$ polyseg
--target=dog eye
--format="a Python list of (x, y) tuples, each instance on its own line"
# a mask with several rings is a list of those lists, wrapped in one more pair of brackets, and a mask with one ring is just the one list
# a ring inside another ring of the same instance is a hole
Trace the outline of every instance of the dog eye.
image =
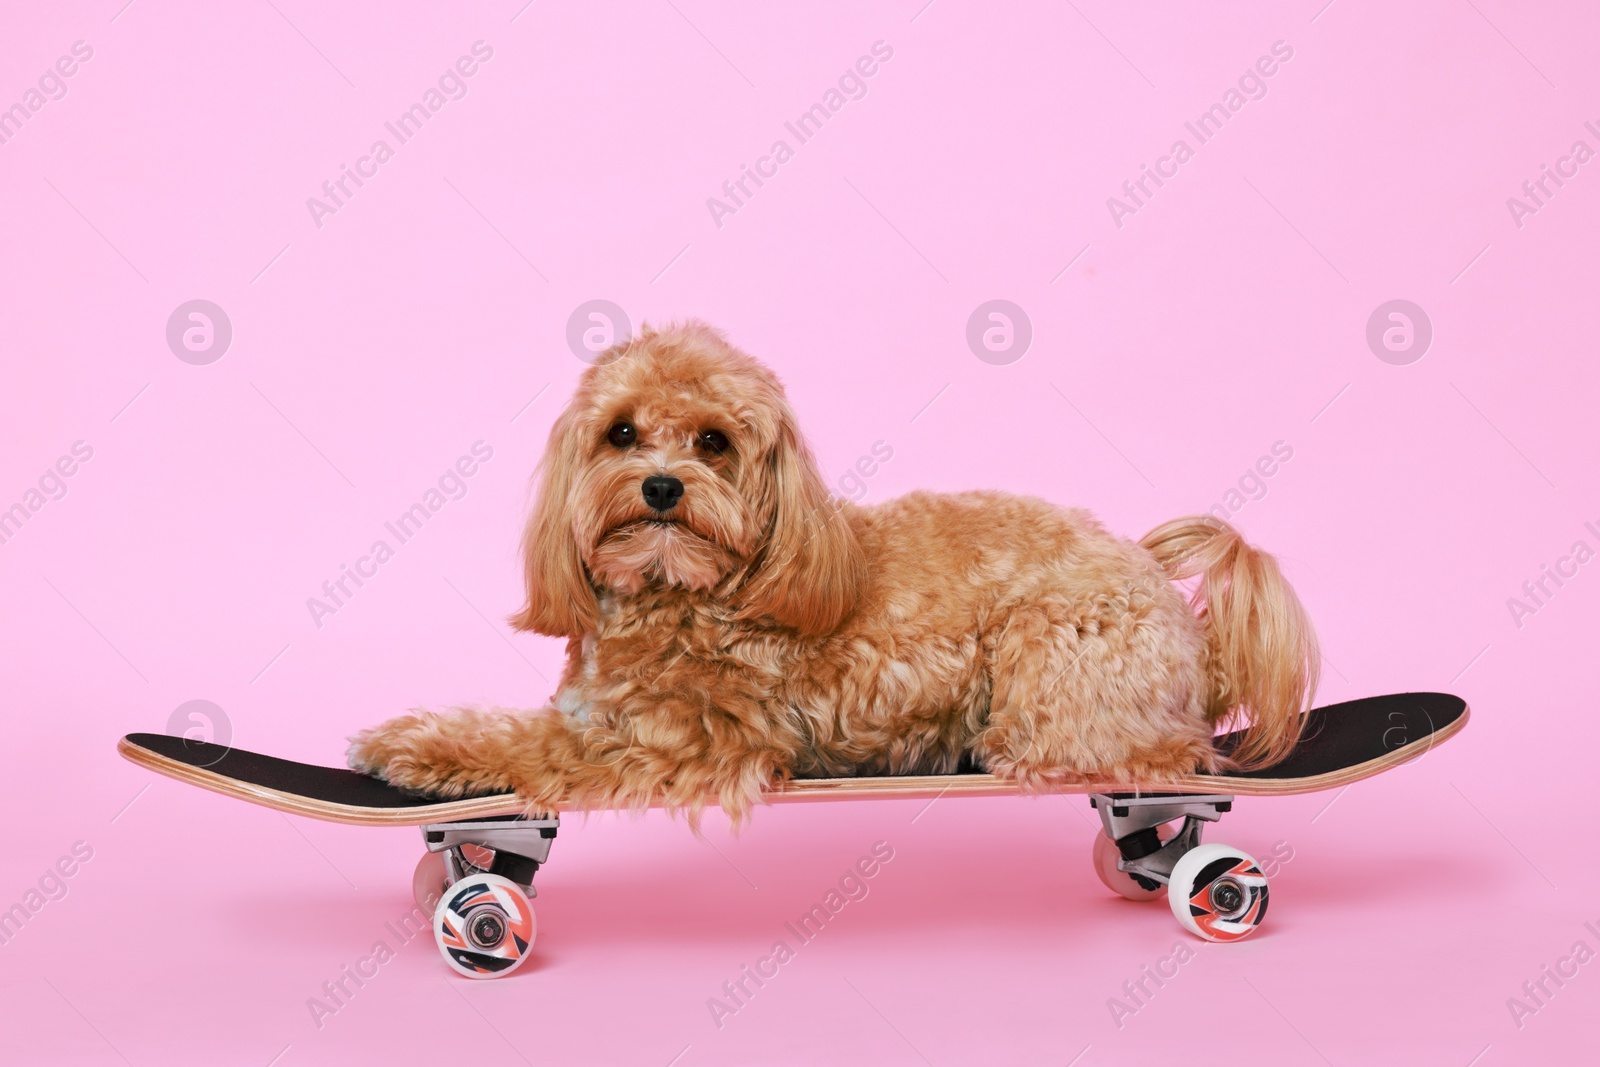
[(729, 448), (730, 443), (725, 434), (716, 430), (707, 430), (698, 435), (696, 444), (700, 447), (715, 454), (721, 454)]
[(618, 448), (626, 448), (636, 443), (637, 437), (636, 429), (631, 423), (624, 421), (619, 421), (610, 428), (607, 437), (610, 444)]

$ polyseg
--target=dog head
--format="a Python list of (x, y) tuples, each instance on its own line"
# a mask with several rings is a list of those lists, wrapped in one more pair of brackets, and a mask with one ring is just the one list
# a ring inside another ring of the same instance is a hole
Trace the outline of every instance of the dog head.
[(517, 628), (573, 638), (593, 630), (598, 620), (598, 590), (625, 597), (652, 586), (707, 592), (722, 596), (740, 619), (765, 619), (804, 633), (828, 633), (850, 610), (863, 573), (862, 553), (844, 516), (826, 490), (776, 376), (701, 323), (643, 329), (640, 336), (609, 351), (582, 378), (574, 399), (555, 424), (540, 470), (540, 488), (523, 538), (528, 604), (512, 621)]

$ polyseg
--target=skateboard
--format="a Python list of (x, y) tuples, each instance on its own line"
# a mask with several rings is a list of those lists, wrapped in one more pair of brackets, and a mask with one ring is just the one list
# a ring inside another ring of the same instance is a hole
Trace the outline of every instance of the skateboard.
[[(1465, 727), (1470, 711), (1459, 697), (1438, 693), (1411, 693), (1366, 698), (1310, 710), (1300, 740), (1288, 757), (1271, 767), (1226, 774), (1192, 774), (1157, 782), (1104, 781), (1060, 787), (1056, 792), (1085, 795), (1103, 823), (1090, 854), (1094, 868), (1107, 889), (1132, 900), (1167, 899), (1174, 917), (1189, 933), (1212, 942), (1238, 941), (1259, 927), (1268, 909), (1267, 875), (1251, 855), (1223, 843), (1201, 843), (1202, 828), (1231, 810), (1235, 797), (1288, 795), (1340, 788), (1418, 758)], [(288, 813), (351, 825), (420, 827), (426, 848), (413, 877), (413, 895), (423, 915), (432, 919), (435, 942), (449, 968), (469, 978), (492, 978), (509, 974), (525, 961), (536, 936), (534, 876), (547, 859), (560, 825), (559, 813), (529, 814), (512, 793), (500, 793), (445, 800), (413, 795), (353, 770), (304, 764), (176, 736), (134, 732), (121, 739), (117, 749), (130, 761), (177, 780)], [(929, 776), (793, 779), (766, 793), (772, 803), (1019, 795), (1015, 786), (984, 772)], [(1240, 734), (1217, 737), (1219, 750), (1230, 752)]]

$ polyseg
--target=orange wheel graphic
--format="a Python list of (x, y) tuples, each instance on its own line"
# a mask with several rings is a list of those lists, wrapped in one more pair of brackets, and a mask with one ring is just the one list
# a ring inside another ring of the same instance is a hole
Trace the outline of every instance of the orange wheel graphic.
[(498, 978), (510, 973), (525, 962), (536, 937), (536, 921), (532, 906), (521, 887), (503, 876), (486, 873), (471, 875), (451, 885), (438, 902), (434, 917), (435, 940), (447, 964), (459, 974), (476, 979)]
[(1246, 853), (1223, 844), (1204, 844), (1191, 849), (1175, 865), (1169, 882), (1168, 899), (1174, 915), (1187, 930), (1209, 941), (1226, 942), (1240, 940), (1255, 931), (1265, 917), (1269, 895), (1267, 878), (1255, 860)]

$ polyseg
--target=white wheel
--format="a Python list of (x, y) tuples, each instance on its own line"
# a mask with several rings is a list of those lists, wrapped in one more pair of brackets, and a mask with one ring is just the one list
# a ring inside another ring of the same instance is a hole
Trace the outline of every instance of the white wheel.
[(508, 878), (486, 873), (468, 876), (450, 886), (439, 900), (434, 915), (434, 938), (447, 964), (460, 975), (480, 979), (503, 977), (524, 963), (536, 937), (536, 920), (532, 906), (522, 889)]
[[(1121, 857), (1117, 845), (1102, 832), (1096, 834), (1092, 849), (1092, 860), (1096, 873), (1103, 884), (1112, 891), (1130, 900), (1145, 901), (1156, 899), (1166, 892), (1166, 887), (1159, 885), (1152, 889), (1145, 888), (1131, 875), (1118, 869), (1117, 864)], [(1163, 825), (1157, 829), (1160, 840), (1164, 845), (1177, 832), (1168, 825)]]
[(414, 871), (412, 888), (415, 902), (425, 916), (432, 916), (448, 884), (448, 876), (444, 853), (428, 852), (421, 857)]
[(1197, 846), (1181, 857), (1173, 869), (1168, 889), (1168, 901), (1174, 915), (1185, 928), (1200, 937), (1213, 942), (1236, 941), (1252, 933), (1260, 924), (1266, 914), (1269, 894), (1267, 880), (1258, 863), (1248, 854), (1224, 844), (1210, 843)]

